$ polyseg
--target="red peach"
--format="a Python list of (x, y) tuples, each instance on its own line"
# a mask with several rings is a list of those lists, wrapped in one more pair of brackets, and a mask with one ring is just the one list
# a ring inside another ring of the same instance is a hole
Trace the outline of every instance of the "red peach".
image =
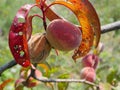
[(56, 19), (52, 21), (51, 21), (47, 28), (46, 33), (46, 37), (53, 48), (64, 51), (68, 51), (72, 50), (76, 48), (80, 45), (82, 39), (81, 30), (76, 26), (69, 22), (62, 19)]
[(89, 54), (85, 56), (82, 60), (83, 67), (93, 67), (95, 70), (97, 66), (99, 61), (99, 57), (96, 55), (93, 54)]
[(94, 82), (96, 78), (96, 74), (94, 69), (90, 67), (84, 67), (81, 71), (80, 76), (81, 78), (91, 82)]

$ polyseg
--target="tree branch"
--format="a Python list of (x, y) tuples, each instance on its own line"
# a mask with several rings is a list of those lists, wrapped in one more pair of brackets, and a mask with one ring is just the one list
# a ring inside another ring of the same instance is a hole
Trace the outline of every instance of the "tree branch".
[[(112, 31), (120, 29), (120, 21), (116, 21), (118, 22), (114, 22), (106, 25), (101, 26), (101, 34), (102, 34)], [(15, 60), (13, 60), (4, 65), (0, 67), (0, 75), (6, 70), (16, 65), (17, 64)], [(59, 82), (59, 78), (58, 80), (55, 82)], [(80, 81), (75, 81), (78, 82)], [(49, 80), (48, 81), (49, 83)], [(53, 80), (52, 79), (52, 81), (53, 81)], [(64, 80), (63, 79), (63, 81), (64, 81)], [(68, 81), (69, 83), (69, 80)]]
[(101, 26), (101, 34), (103, 34), (111, 31), (118, 30), (120, 29), (120, 21), (116, 21), (118, 22), (114, 22), (106, 25)]
[(84, 83), (92, 86), (99, 87), (97, 84), (87, 81), (83, 79), (47, 79), (39, 78), (33, 77), (37, 80), (43, 82), (51, 82), (58, 83), (62, 82), (75, 83)]
[(2, 73), (6, 70), (16, 65), (17, 64), (15, 60), (13, 60), (4, 65), (0, 67), (0, 77)]

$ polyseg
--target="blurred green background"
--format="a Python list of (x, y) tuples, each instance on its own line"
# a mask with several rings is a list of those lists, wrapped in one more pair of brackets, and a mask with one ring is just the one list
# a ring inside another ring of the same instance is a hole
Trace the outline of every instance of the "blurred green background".
[[(104, 45), (104, 50), (100, 55), (101, 61), (96, 72), (97, 72), (97, 78), (96, 83), (100, 82), (107, 83), (115, 83), (116, 89), (114, 90), (120, 90), (120, 64), (120, 34), (120, 30), (116, 31), (114, 31), (101, 35), (101, 40), (100, 40)], [(8, 46), (8, 35), (10, 26), (15, 15), (18, 9), (23, 5), (29, 3), (34, 3), (34, 0), (0, 0), (0, 66), (1, 66), (6, 63), (13, 59)], [(57, 78), (57, 74), (58, 76), (61, 74), (67, 73), (71, 75), (71, 77), (78, 78), (79, 78), (79, 73), (81, 68), (81, 64), (79, 59), (75, 64), (71, 57), (71, 54), (72, 56), (73, 52), (65, 53), (67, 52), (60, 52), (59, 56), (58, 57), (53, 49), (48, 58), (47, 57), (47, 62), (56, 70), (53, 70), (53, 76), (50, 77), (55, 78)], [(120, 20), (120, 0), (90, 0), (90, 1), (94, 6), (98, 14), (100, 19), (101, 25), (103, 25), (114, 22)], [(62, 6), (59, 6), (58, 8), (57, 4), (55, 7), (51, 7), (60, 15), (70, 21), (76, 24), (78, 24), (78, 22), (73, 14), (66, 8)], [(0, 83), (8, 78), (13, 78), (16, 80), (19, 76), (19, 71), (20, 67), (18, 64), (17, 66), (5, 71), (0, 78)], [(33, 21), (33, 33), (40, 32), (44, 32), (43, 29), (43, 27), (40, 19), (35, 18)], [(87, 90), (89, 89), (84, 89), (88, 86), (78, 83), (70, 83), (68, 90)], [(52, 90), (48, 87), (47, 87), (43, 84), (41, 84), (41, 85), (34, 88), (33, 90), (37, 90), (40, 88), (43, 90)], [(14, 85), (14, 82), (11, 82), (6, 88), (5, 90), (15, 90), (13, 89)], [(40, 11), (36, 8), (32, 10), (31, 13), (40, 13)], [(25, 90), (30, 90), (27, 88), (25, 88)], [(59, 11), (63, 10), (62, 11), (62, 12)]]

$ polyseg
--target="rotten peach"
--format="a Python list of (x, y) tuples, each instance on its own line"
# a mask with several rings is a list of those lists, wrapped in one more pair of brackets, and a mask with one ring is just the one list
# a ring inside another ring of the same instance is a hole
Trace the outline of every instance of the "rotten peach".
[(44, 62), (49, 55), (51, 50), (51, 47), (47, 40), (45, 36), (45, 34), (42, 34), (38, 33), (36, 34), (31, 36), (31, 37), (28, 43), (29, 52), (30, 58), (32, 63), (39, 63)]

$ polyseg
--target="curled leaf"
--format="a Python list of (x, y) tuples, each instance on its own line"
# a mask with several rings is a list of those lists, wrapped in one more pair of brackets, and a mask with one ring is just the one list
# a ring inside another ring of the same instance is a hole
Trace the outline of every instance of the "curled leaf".
[(28, 14), (31, 8), (35, 6), (36, 5), (25, 4), (27, 5), (22, 6), (18, 11), (15, 17), (14, 18), (13, 22), (10, 29), (9, 36), (9, 46), (12, 53), (16, 62), (24, 67), (30, 66), (30, 60), (28, 50), (27, 39), (28, 41), (31, 35), (32, 29), (32, 18), (33, 18), (32, 16), (28, 17)]
[(12, 79), (8, 79), (4, 81), (2, 82), (4, 83), (0, 84), (0, 90), (4, 90), (5, 86), (12, 81), (14, 80)]
[(48, 77), (49, 75), (48, 74), (51, 67), (47, 64), (46, 63), (44, 64), (45, 63), (41, 63), (37, 65), (42, 68), (44, 72), (43, 71), (44, 76)]
[[(95, 42), (94, 46), (97, 47), (100, 37), (100, 24), (99, 19), (97, 15), (95, 10), (92, 5), (88, 0), (71, 0), (65, 1), (61, 0), (57, 0), (57, 1), (52, 2), (51, 6), (55, 4), (58, 4), (63, 5), (68, 8), (75, 14), (78, 19), (80, 23), (81, 27), (78, 27), (82, 29), (82, 41), (78, 49), (76, 49), (74, 55), (73, 54), (73, 59), (75, 60), (80, 57), (86, 55), (90, 50), (93, 45), (94, 41)], [(50, 8), (46, 10), (46, 15), (49, 20), (54, 20), (52, 19), (61, 18), (56, 14), (55, 14)], [(53, 14), (51, 17), (50, 13)]]

